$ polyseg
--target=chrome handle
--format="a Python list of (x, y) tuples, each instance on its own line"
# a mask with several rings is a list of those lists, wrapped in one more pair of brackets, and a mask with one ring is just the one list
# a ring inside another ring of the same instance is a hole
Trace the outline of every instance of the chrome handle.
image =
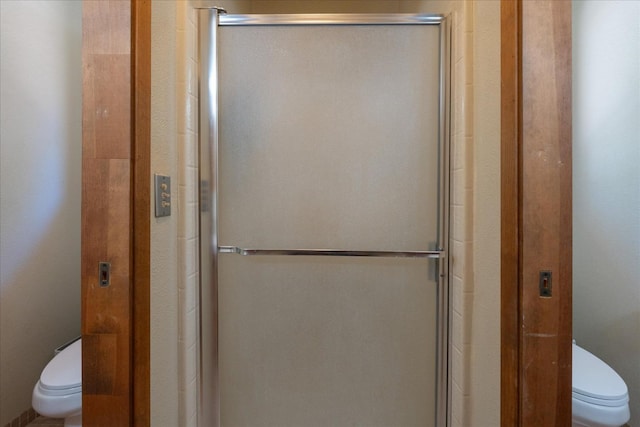
[(268, 249), (242, 248), (235, 246), (218, 246), (218, 253), (225, 253), (238, 254), (243, 256), (258, 255), (277, 255), (300, 256), (336, 256), (359, 257), (385, 257), (408, 258), (423, 258), (440, 259), (445, 258), (445, 251), (433, 250), (435, 251), (366, 251), (352, 250), (330, 249)]

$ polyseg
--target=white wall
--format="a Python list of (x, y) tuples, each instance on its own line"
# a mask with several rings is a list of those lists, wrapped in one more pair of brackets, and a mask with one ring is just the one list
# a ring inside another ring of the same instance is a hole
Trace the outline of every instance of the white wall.
[(81, 181), (81, 3), (74, 1), (0, 1), (1, 32), (0, 77), (1, 81), (0, 198), (0, 426), (31, 407), (31, 392), (42, 370), (52, 355), (54, 348), (80, 333), (80, 203)]
[(490, 427), (500, 425), (500, 235), (500, 2), (496, 0), (473, 1), (473, 106), (474, 139), (473, 144), (473, 263), (474, 297), (471, 313), (471, 368), (470, 389), (471, 399), (469, 411), (470, 425), (474, 427)]
[(178, 270), (177, 243), (177, 224), (180, 213), (178, 208), (179, 198), (177, 180), (176, 82), (176, 1), (153, 1), (152, 5), (151, 108), (151, 172), (171, 176), (172, 180), (172, 215), (168, 217), (156, 218), (152, 209), (151, 229), (151, 425), (156, 426), (174, 426), (183, 425), (178, 420), (178, 379), (181, 372), (178, 363)]
[(574, 261), (573, 266), (574, 336), (578, 344), (597, 355), (611, 366), (623, 377), (629, 388), (632, 417), (630, 425), (640, 425), (640, 305), (640, 1), (573, 1), (573, 187)]

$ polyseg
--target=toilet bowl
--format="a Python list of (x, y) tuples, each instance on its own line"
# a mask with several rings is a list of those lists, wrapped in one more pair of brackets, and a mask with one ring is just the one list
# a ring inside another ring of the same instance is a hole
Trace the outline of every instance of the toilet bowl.
[(574, 343), (573, 347), (572, 374), (572, 427), (621, 427), (630, 420), (628, 389), (622, 378), (610, 367), (600, 359)]
[(65, 427), (81, 427), (82, 394), (81, 371), (81, 340), (77, 340), (59, 353), (49, 362), (42, 372), (40, 378), (33, 390), (32, 403), (33, 408), (38, 414), (53, 418), (65, 418)]

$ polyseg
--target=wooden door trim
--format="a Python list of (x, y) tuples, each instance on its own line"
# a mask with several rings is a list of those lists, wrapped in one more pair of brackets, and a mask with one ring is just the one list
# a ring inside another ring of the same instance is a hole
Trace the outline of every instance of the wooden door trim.
[(520, 273), (521, 269), (520, 248), (520, 210), (521, 178), (520, 180), (521, 158), (520, 147), (522, 142), (519, 128), (522, 118), (520, 91), (521, 67), (521, 10), (519, 1), (503, 0), (501, 4), (501, 270), (501, 426), (506, 427), (519, 426), (520, 356), (519, 322), (520, 316)]
[[(103, 0), (83, 2), (83, 136), (82, 215), (82, 301), (83, 368), (83, 424), (150, 426), (150, 330), (149, 325), (150, 283), (150, 94), (151, 4), (149, 0)], [(99, 284), (98, 263), (103, 261), (111, 263), (111, 281), (106, 287)]]
[[(502, 427), (550, 425), (562, 426), (571, 424), (571, 87), (571, 2), (545, 1), (502, 0), (501, 5), (501, 362), (501, 423)], [(538, 296), (538, 272), (552, 269), (553, 277), (551, 299)]]
[(133, 329), (132, 334), (133, 396), (133, 426), (150, 426), (150, 234), (151, 198), (150, 182), (151, 172), (150, 166), (151, 138), (150, 128), (151, 118), (151, 0), (132, 0), (132, 162), (132, 195), (131, 199), (133, 220), (132, 237), (132, 260), (133, 300), (132, 315)]

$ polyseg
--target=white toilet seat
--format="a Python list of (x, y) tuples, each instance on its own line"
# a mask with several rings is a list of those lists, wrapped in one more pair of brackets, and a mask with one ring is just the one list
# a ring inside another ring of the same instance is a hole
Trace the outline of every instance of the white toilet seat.
[(82, 387), (80, 386), (76, 387), (72, 387), (64, 389), (51, 389), (47, 387), (39, 381), (37, 384), (38, 392), (44, 396), (64, 396), (71, 395), (82, 392)]
[(616, 399), (599, 399), (589, 396), (574, 392), (572, 392), (572, 399), (578, 400), (592, 405), (610, 407), (616, 407), (623, 406), (628, 404), (629, 400), (628, 395), (622, 398)]
[(81, 414), (82, 405), (81, 358), (81, 339), (70, 345), (52, 359), (43, 370), (39, 380), (34, 387), (32, 398), (32, 405), (34, 410), (42, 415), (55, 418), (66, 418)]
[(49, 362), (42, 372), (40, 378), (40, 382), (44, 389), (53, 391), (56, 390), (69, 390), (77, 387), (81, 387), (82, 379), (81, 352), (82, 354), (81, 340), (77, 340), (64, 349)]
[(624, 381), (611, 367), (594, 355), (573, 343), (572, 372), (573, 376), (572, 381), (572, 395), (581, 400), (599, 405), (608, 406), (619, 406), (621, 401), (623, 405), (628, 402), (628, 389)]
[(573, 343), (572, 377), (572, 396), (573, 426), (602, 427), (620, 427), (630, 419), (628, 389), (622, 378), (609, 366), (594, 355)]

